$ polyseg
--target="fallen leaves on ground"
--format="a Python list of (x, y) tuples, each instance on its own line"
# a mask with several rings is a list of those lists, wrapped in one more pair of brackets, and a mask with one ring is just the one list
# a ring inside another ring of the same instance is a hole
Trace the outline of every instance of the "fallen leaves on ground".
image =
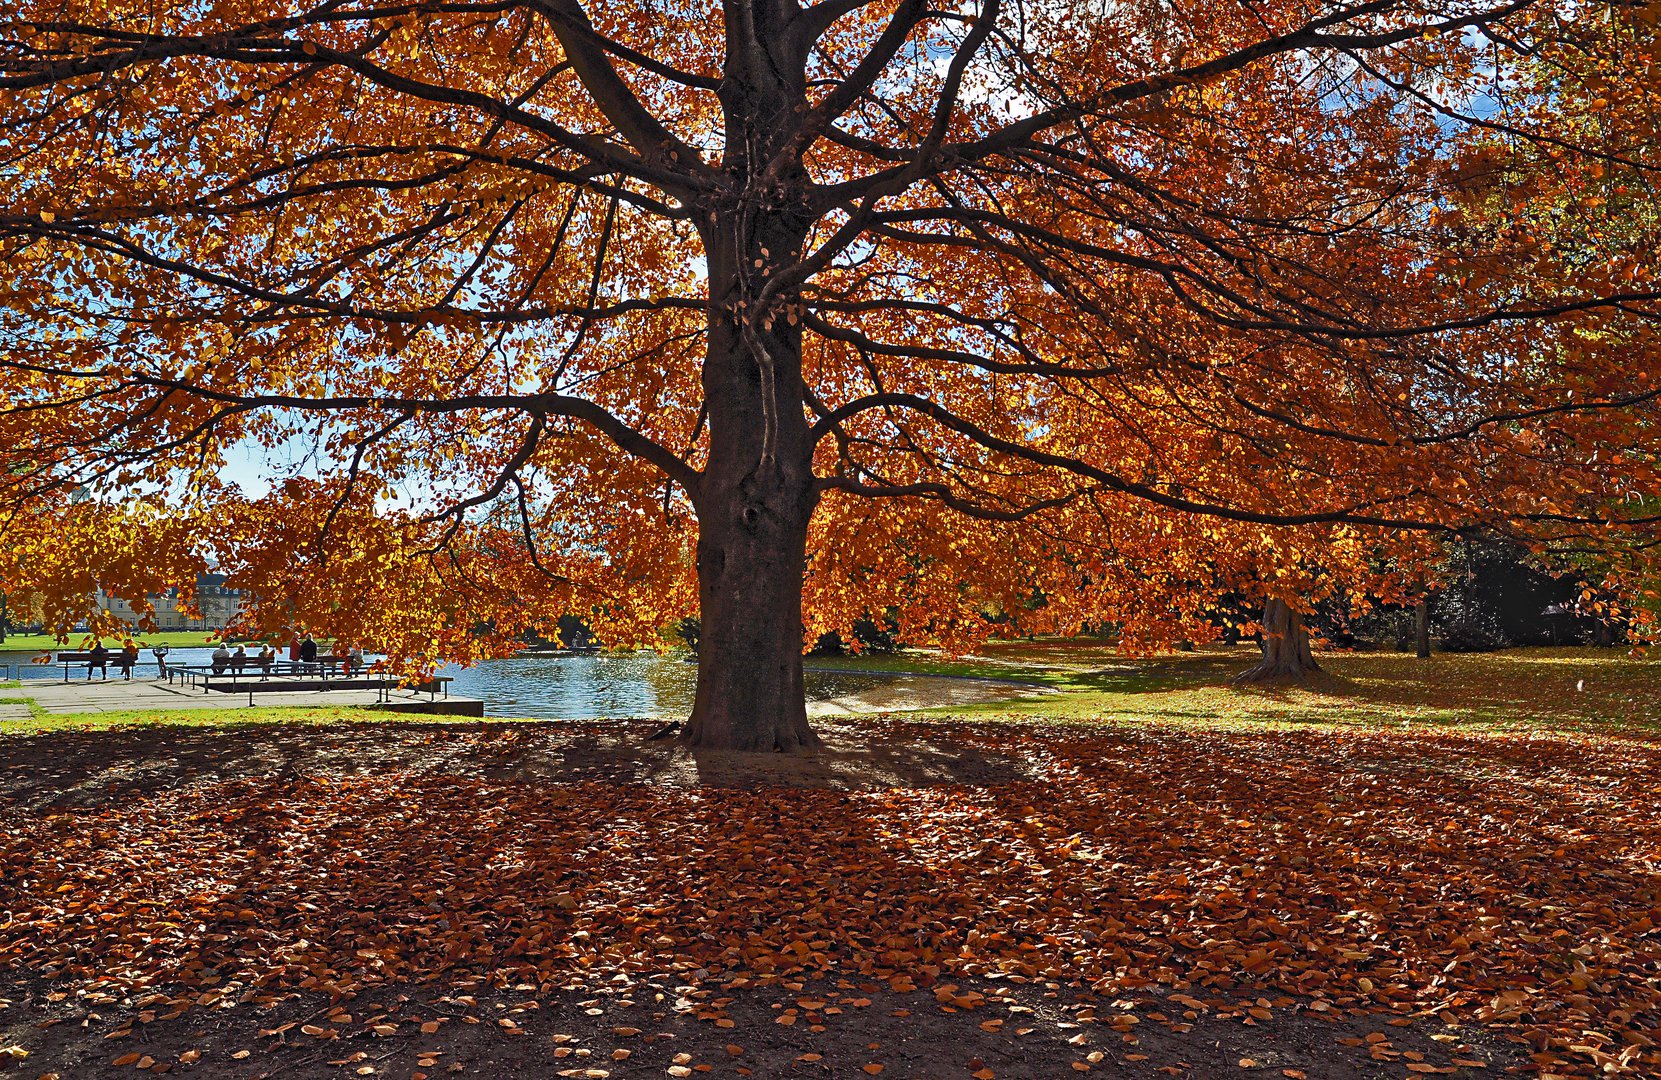
[(949, 785), (872, 791), (680, 789), (637, 783), (506, 781), (402, 771), (241, 779), (167, 791), (100, 809), (7, 814), (0, 855), (0, 963), (112, 992), (187, 987), (198, 1003), (295, 987), (349, 994), (369, 985), (464, 973), (506, 984), (592, 987), (619, 973), (739, 986), (838, 972), (934, 990), (942, 1008), (976, 1009), (953, 977), (1070, 982), (1105, 993), (1154, 992), (1186, 1008), (1227, 1011), (1249, 1023), (1288, 994), (1312, 1010), (1363, 1010), (1491, 1024), (1529, 1041), (1542, 1074), (1655, 1075), (1661, 1056), (1649, 1032), (1661, 1021), (1661, 748), (1637, 740), (1329, 731), (1242, 734), (1154, 728), (1105, 732), (940, 725), (969, 754), (1021, 754), (1036, 779), (992, 786)]

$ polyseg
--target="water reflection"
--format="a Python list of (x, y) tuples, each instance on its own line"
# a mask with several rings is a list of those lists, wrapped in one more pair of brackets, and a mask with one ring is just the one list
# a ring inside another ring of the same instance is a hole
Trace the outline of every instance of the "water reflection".
[[(584, 719), (604, 717), (674, 718), (686, 715), (693, 705), (696, 666), (676, 657), (644, 653), (586, 654), (558, 657), (523, 657), (489, 661), (469, 669), (450, 667), (442, 673), (453, 678), (451, 693), (485, 700), (487, 714), (566, 719)], [(805, 680), (809, 702), (827, 702), (874, 692), (896, 680), (884, 677), (842, 673), (807, 672)]]

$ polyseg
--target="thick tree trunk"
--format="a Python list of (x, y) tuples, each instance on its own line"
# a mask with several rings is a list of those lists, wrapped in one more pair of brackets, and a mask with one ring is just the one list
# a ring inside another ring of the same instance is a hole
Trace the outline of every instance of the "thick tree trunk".
[(802, 592), (807, 524), (812, 504), (806, 488), (748, 476), (720, 497), (708, 494), (701, 509), (697, 560), (700, 586), (699, 664), (694, 707), (682, 738), (692, 746), (757, 752), (794, 751), (818, 745), (807, 721), (803, 680)]
[(1414, 628), (1417, 658), (1429, 658), (1431, 654), (1430, 629), (1430, 601), (1428, 596), (1423, 596), (1415, 606)]
[(1236, 677), (1234, 681), (1240, 684), (1260, 684), (1292, 681), (1305, 682), (1310, 674), (1321, 670), (1313, 658), (1309, 635), (1301, 614), (1282, 600), (1272, 599), (1265, 603), (1262, 619), (1262, 661)]
[(762, 752), (789, 752), (818, 745), (806, 719), (802, 666), (802, 593), (808, 526), (817, 496), (812, 469), (812, 440), (805, 408), (798, 288), (774, 282), (800, 260), (813, 217), (808, 207), (806, 173), (782, 142), (806, 99), (805, 81), (790, 82), (780, 73), (803, 70), (768, 54), (786, 40), (791, 5), (761, 4), (743, 26), (728, 26), (729, 65), (719, 93), (726, 112), (726, 170), (735, 182), (730, 200), (717, 200), (698, 221), (709, 274), (708, 346), (702, 376), (709, 436), (708, 457), (693, 499), (700, 523), (697, 562), (700, 590), (699, 672), (693, 711), (682, 739), (695, 747)]
[[(693, 711), (682, 735), (687, 744), (700, 747), (760, 752), (793, 751), (818, 745), (805, 717), (802, 598), (808, 526), (816, 500), (808, 452), (807, 426), (800, 402), (799, 341), (768, 341), (768, 359), (759, 360), (725, 334), (716, 334), (717, 343), (729, 346), (728, 355), (712, 358), (705, 382), (727, 382), (721, 394), (709, 394), (711, 450), (695, 503), (699, 519), (697, 557), (700, 603), (699, 667)], [(757, 400), (762, 393), (773, 399), (764, 416)], [(765, 377), (756, 370), (765, 363), (774, 367)]]
[[(699, 520), (697, 562), (700, 590), (699, 670), (693, 711), (682, 738), (692, 746), (760, 752), (793, 751), (818, 745), (807, 723), (802, 668), (803, 642), (802, 596), (808, 526), (816, 502), (808, 427), (802, 405), (800, 330), (782, 323), (748, 333), (717, 318), (711, 329), (711, 348), (704, 372), (710, 431), (709, 457), (694, 501)], [(711, 259), (712, 271), (720, 271), (727, 260)]]

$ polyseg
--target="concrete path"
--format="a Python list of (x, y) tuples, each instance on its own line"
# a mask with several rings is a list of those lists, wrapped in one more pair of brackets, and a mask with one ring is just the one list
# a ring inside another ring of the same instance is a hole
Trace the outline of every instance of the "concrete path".
[[(246, 693), (208, 692), (179, 685), (169, 686), (164, 680), (136, 679), (128, 680), (52, 682), (30, 679), (21, 688), (3, 692), (8, 696), (31, 697), (44, 712), (57, 715), (144, 710), (249, 708), (250, 696)], [(380, 695), (374, 690), (333, 690), (260, 693), (252, 695), (254, 707), (337, 706), (367, 706), (377, 704)], [(400, 691), (391, 694), (393, 708), (430, 703), (429, 694)], [(438, 705), (448, 701), (456, 711), (463, 712), (473, 699), (438, 697)], [(0, 706), (0, 710), (22, 709), (20, 718), (29, 718), (28, 706)], [(0, 711), (0, 719), (13, 718)]]
[(0, 722), (12, 720), (27, 720), (32, 719), (32, 712), (27, 704), (8, 704), (0, 703)]

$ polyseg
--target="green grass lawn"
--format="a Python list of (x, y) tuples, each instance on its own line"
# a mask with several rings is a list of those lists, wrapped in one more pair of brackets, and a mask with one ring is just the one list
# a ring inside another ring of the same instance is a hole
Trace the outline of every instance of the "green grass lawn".
[[(89, 634), (71, 634), (67, 642), (59, 642), (52, 635), (8, 633), (0, 646), (0, 651), (42, 651), (79, 650), (84, 643), (89, 649), (94, 640)], [(212, 643), (213, 637), (203, 630), (172, 631), (141, 635), (135, 638), (142, 649), (165, 643), (171, 647), (205, 647)], [(107, 637), (103, 639), (110, 648), (117, 648), (121, 642), (120, 637)]]
[[(1141, 660), (1089, 657), (1076, 649), (1046, 649), (1041, 645), (1030, 652), (1008, 646), (991, 650), (989, 672), (1020, 673), (1064, 692), (1039, 698), (931, 711), (965, 718), (1089, 722), (1162, 722), (1219, 725), (1453, 726), (1478, 729), (1661, 734), (1661, 661), (1631, 658), (1622, 650), (1583, 648), (1524, 648), (1484, 654), (1441, 654), (1424, 661), (1402, 653), (1326, 653), (1317, 657), (1325, 672), (1306, 687), (1255, 688), (1233, 686), (1228, 680), (1256, 656), (1250, 647), (1171, 654)], [(1033, 664), (1033, 671), (1021, 673), (1021, 656)]]
[(1060, 693), (1022, 700), (928, 710), (920, 716), (1078, 722), (1164, 722), (1239, 725), (1447, 725), (1494, 730), (1570, 730), (1661, 734), (1661, 660), (1632, 658), (1625, 650), (1582, 647), (1524, 648), (1481, 654), (1440, 654), (1426, 660), (1395, 652), (1327, 652), (1317, 657), (1326, 672), (1306, 687), (1237, 688), (1228, 681), (1257, 657), (1255, 646), (1218, 647), (1139, 658), (1121, 656), (1108, 646), (1088, 640), (989, 641), (973, 655), (956, 659), (915, 649), (900, 654), (808, 659), (809, 665), (833, 670), (907, 672), (1013, 679), (1050, 687)]
[[(33, 708), (34, 719), (0, 723), (0, 735), (34, 735), (52, 732), (89, 731), (153, 727), (160, 728), (207, 727), (224, 729), (272, 724), (301, 725), (322, 725), (343, 722), (393, 722), (409, 720), (431, 723), (453, 720), (477, 723), (477, 718), (450, 717), (341, 706), (286, 707), (176, 709), (172, 711), (145, 710), (55, 715)], [(0, 704), (25, 702), (29, 699), (0, 696)]]
[[(1475, 730), (1600, 733), (1651, 736), (1661, 734), (1661, 660), (1635, 659), (1620, 650), (1584, 648), (1527, 648), (1487, 654), (1439, 655), (1425, 661), (1401, 653), (1325, 653), (1319, 658), (1326, 672), (1306, 688), (1241, 688), (1228, 680), (1252, 661), (1256, 651), (1247, 645), (1129, 659), (1094, 641), (993, 642), (973, 656), (954, 659), (917, 650), (898, 655), (808, 659), (810, 667), (993, 677), (1042, 684), (1057, 692), (1018, 700), (896, 714), (930, 720), (953, 718), (979, 722), (1197, 725), (1209, 727), (1455, 727)], [(34, 722), (8, 721), (3, 730), (12, 734), (136, 726), (239, 726), (264, 723), (324, 724), (336, 720), (396, 721), (403, 713), (315, 706), (311, 708), (233, 708), (47, 716), (37, 711)]]

